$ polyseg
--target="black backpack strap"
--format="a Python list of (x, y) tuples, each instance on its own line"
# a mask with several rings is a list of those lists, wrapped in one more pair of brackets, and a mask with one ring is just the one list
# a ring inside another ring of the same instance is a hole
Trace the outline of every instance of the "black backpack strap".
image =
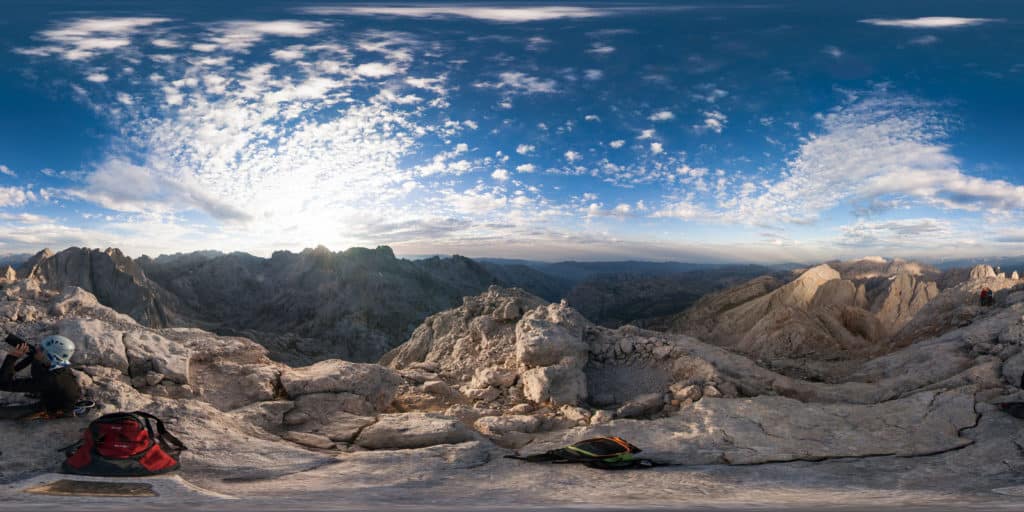
[(141, 411), (137, 411), (133, 413), (145, 419), (148, 428), (152, 428), (148, 425), (150, 420), (155, 422), (159, 440), (164, 444), (168, 444), (178, 452), (187, 450), (187, 447), (175, 436), (170, 433), (166, 428), (162, 420), (151, 414)]

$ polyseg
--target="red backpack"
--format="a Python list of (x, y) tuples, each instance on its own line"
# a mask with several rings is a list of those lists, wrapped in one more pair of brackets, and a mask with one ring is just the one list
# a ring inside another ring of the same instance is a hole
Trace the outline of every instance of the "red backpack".
[(187, 448), (166, 430), (162, 421), (153, 415), (139, 411), (139, 412), (107, 414), (91, 422), (88, 428), (83, 431), (83, 439), (63, 450), (68, 456), (62, 467), (65, 473), (100, 476), (145, 476), (170, 472), (179, 468), (178, 454)]

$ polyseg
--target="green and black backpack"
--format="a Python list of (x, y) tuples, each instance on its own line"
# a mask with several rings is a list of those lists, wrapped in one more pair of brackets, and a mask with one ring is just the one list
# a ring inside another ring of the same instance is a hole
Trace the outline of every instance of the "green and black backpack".
[(642, 450), (619, 437), (611, 436), (588, 439), (560, 448), (541, 453), (526, 456), (510, 455), (505, 457), (532, 462), (570, 463), (580, 463), (592, 468), (605, 469), (644, 469), (661, 465), (649, 459), (638, 458), (633, 456)]

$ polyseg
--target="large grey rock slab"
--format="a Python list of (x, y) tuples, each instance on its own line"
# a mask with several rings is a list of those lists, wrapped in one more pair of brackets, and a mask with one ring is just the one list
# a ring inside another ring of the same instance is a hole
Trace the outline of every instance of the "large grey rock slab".
[(391, 369), (375, 364), (355, 363), (339, 360), (325, 360), (312, 365), (300, 368), (285, 368), (281, 374), (281, 383), (288, 395), (293, 398), (316, 393), (350, 393), (364, 397), (375, 409), (381, 409), (387, 406), (394, 397), (397, 387), (402, 381), (401, 377)]
[(1024, 388), (1024, 352), (1021, 352), (1009, 358), (1003, 363), (1001, 372), (1004, 379), (1010, 384), (1016, 387)]
[(475, 437), (473, 431), (456, 419), (425, 413), (402, 413), (400, 414), (385, 414), (378, 416), (377, 422), (363, 429), (355, 440), (356, 445), (369, 449), (402, 449), (419, 448), (442, 444), (453, 444), (473, 440)]
[(516, 357), (520, 363), (529, 368), (559, 364), (569, 360), (586, 362), (588, 347), (582, 338), (582, 331), (587, 322), (583, 317), (563, 303), (542, 306), (526, 313), (516, 326), (515, 349)]
[(130, 365), (123, 340), (124, 332), (100, 320), (79, 318), (61, 320), (57, 325), (57, 333), (70, 339), (75, 343), (75, 350), (72, 360), (74, 365), (95, 366), (102, 366), (115, 369), (126, 373)]
[(316, 394), (303, 395), (295, 399), (295, 408), (287, 413), (284, 418), (286, 423), (290, 425), (308, 425), (317, 427), (329, 425), (336, 421), (339, 416), (350, 414), (364, 416), (373, 415), (374, 407), (362, 397), (351, 393), (314, 393)]
[(969, 445), (973, 441), (959, 434), (976, 424), (973, 396), (954, 391), (946, 392), (924, 392), (902, 399), (870, 405), (840, 404), (809, 404), (778, 396), (764, 396), (747, 399), (727, 399), (705, 398), (675, 416), (654, 420), (615, 420), (602, 425), (582, 427), (543, 436), (530, 445), (533, 450), (541, 451), (587, 438), (606, 435), (618, 435), (643, 449), (645, 456), (668, 462), (684, 464), (741, 464), (887, 455), (912, 456), (939, 453)]
[(124, 345), (129, 362), (129, 371), (132, 376), (142, 376), (151, 371), (164, 374), (167, 379), (179, 384), (188, 384), (191, 351), (180, 343), (176, 343), (154, 332), (147, 330), (134, 330), (126, 333), (124, 337)]

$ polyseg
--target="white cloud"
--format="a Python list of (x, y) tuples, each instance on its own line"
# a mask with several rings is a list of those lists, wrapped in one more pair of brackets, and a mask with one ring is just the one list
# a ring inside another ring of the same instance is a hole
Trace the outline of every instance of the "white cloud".
[(705, 118), (702, 125), (694, 125), (694, 129), (699, 132), (708, 131), (712, 131), (718, 134), (721, 134), (727, 122), (727, 116), (717, 111), (705, 111), (704, 114)]
[(300, 59), (304, 57), (304, 52), (296, 48), (289, 48), (287, 49), (279, 49), (271, 52), (272, 57), (278, 60), (287, 61), (292, 61)]
[(585, 121), (599, 122), (600, 121), (600, 117), (596, 115), (593, 114), (589, 114), (584, 117)]
[(529, 51), (541, 51), (546, 49), (552, 42), (551, 40), (541, 36), (533, 36), (528, 39), (526, 49)]
[(830, 45), (825, 47), (822, 52), (833, 57), (833, 58), (838, 59), (842, 57), (844, 53), (841, 49), (835, 46)]
[(590, 49), (586, 50), (588, 54), (589, 53), (601, 55), (606, 55), (615, 52), (616, 48), (612, 46), (602, 43), (593, 43)]
[(97, 72), (98, 73), (92, 73), (86, 76), (86, 80), (96, 83), (103, 83), (108, 82), (109, 78), (106, 74)]
[(396, 64), (390, 63), (372, 62), (361, 64), (355, 68), (355, 72), (359, 75), (371, 78), (380, 78), (397, 74), (401, 71)]
[(123, 92), (117, 92), (116, 97), (118, 102), (124, 105), (129, 106), (133, 105), (134, 101), (131, 95)]
[(109, 209), (119, 211), (149, 213), (167, 213), (179, 207), (192, 208), (203, 211), (213, 217), (222, 220), (246, 220), (250, 217), (240, 209), (215, 198), (185, 177), (175, 180), (161, 176), (144, 167), (138, 166), (122, 159), (113, 159), (105, 162), (99, 169), (87, 176), (85, 188), (66, 191), (69, 195), (95, 203)]
[(576, 6), (524, 6), (520, 7), (459, 5), (451, 4), (431, 6), (358, 6), (348, 7), (336, 6), (308, 7), (300, 10), (304, 13), (323, 16), (340, 15), (374, 15), (397, 16), (420, 18), (447, 17), (463, 17), (487, 21), (507, 23), (519, 23), (571, 18), (589, 18), (607, 16), (615, 13), (619, 9)]
[(526, 93), (555, 93), (557, 84), (554, 80), (534, 77), (521, 72), (500, 72), (498, 82), (477, 82), (473, 84), (477, 88), (489, 88)]
[(569, 150), (564, 153), (565, 158), (568, 162), (572, 163), (582, 159), (582, 155), (574, 150)]
[(641, 131), (641, 134), (636, 138), (639, 140), (644, 140), (653, 138), (655, 134), (655, 130), (653, 129), (645, 129)]
[(947, 17), (922, 17), (918, 18), (894, 19), (871, 18), (859, 20), (860, 22), (877, 26), (893, 27), (917, 29), (927, 29), (950, 28), (983, 25), (981, 24), (1003, 21), (999, 19), (982, 18)]
[(37, 199), (36, 195), (31, 190), (20, 187), (0, 187), (0, 208), (13, 207), (20, 206), (26, 203)]
[(49, 46), (33, 48), (21, 48), (14, 50), (19, 53), (36, 56), (58, 55), (64, 59), (73, 61), (89, 59), (99, 54), (127, 47), (131, 44), (131, 37), (149, 26), (170, 21), (168, 18), (132, 17), (120, 18), (82, 18), (58, 24), (53, 28), (40, 32), (40, 37), (48, 42)]
[(505, 181), (509, 179), (509, 172), (504, 169), (498, 169), (491, 173), (492, 178), (499, 181)]
[(939, 42), (941, 40), (939, 38), (933, 35), (926, 35), (924, 36), (918, 37), (910, 40), (909, 42), (910, 44), (922, 46), (931, 45)]
[(710, 217), (709, 213), (699, 206), (695, 205), (688, 201), (680, 201), (667, 205), (666, 207), (654, 212), (651, 216), (657, 218), (673, 218), (685, 220), (691, 220), (699, 217), (704, 218)]
[(7, 166), (2, 164), (0, 164), (0, 174), (1, 174), (13, 177), (17, 177), (17, 174)]
[(439, 95), (445, 95), (447, 91), (443, 84), (446, 82), (446, 76), (443, 75), (439, 77), (432, 78), (406, 77), (403, 82), (412, 87), (431, 91)]
[(670, 111), (665, 110), (652, 113), (647, 119), (654, 122), (667, 121), (674, 119), (675, 117), (674, 113)]
[(516, 167), (516, 171), (522, 173), (531, 173), (536, 171), (535, 165), (527, 163), (528, 164), (522, 164)]
[(872, 201), (880, 198), (904, 197), (925, 205), (946, 209), (1007, 211), (1024, 209), (1024, 187), (1003, 181), (973, 177), (963, 173), (958, 160), (943, 141), (947, 137), (945, 120), (932, 110), (933, 105), (908, 97), (894, 97), (881, 92), (876, 92), (823, 116), (822, 133), (814, 135), (803, 143), (781, 179), (769, 185), (762, 194), (741, 199), (732, 211), (735, 219), (744, 222), (754, 219), (774, 219), (785, 222), (812, 223), (823, 213), (844, 201)]
[(150, 41), (151, 44), (159, 48), (169, 49), (174, 48), (178, 48), (181, 46), (179, 42), (171, 39), (163, 38), (156, 38)]
[[(278, 37), (304, 38), (317, 34), (327, 27), (327, 23), (298, 20), (276, 20), (272, 21), (231, 21), (220, 23), (212, 27), (209, 34), (204, 42), (199, 44), (213, 45), (213, 48), (240, 52), (245, 51), (268, 36)], [(208, 51), (198, 49), (196, 44), (192, 47), (198, 51)]]
[(449, 192), (445, 194), (446, 199), (448, 203), (457, 213), (474, 216), (483, 216), (506, 208), (508, 204), (508, 198), (499, 192), (494, 190), (483, 190), (478, 188), (467, 190), (461, 193)]
[(865, 248), (885, 247), (889, 248), (910, 245), (917, 249), (950, 240), (954, 233), (952, 224), (949, 220), (930, 218), (914, 218), (910, 219), (900, 219), (875, 222), (860, 220), (853, 224), (840, 226), (841, 235), (837, 241), (841, 245)]
[(661, 143), (657, 142), (652, 142), (650, 145), (650, 149), (653, 154), (658, 155), (656, 154), (661, 154), (663, 151), (663, 146)]
[(523, 144), (519, 144), (516, 148), (515, 152), (521, 155), (526, 155), (531, 153), (535, 151), (536, 147), (533, 145)]
[(588, 69), (584, 71), (584, 78), (587, 80), (594, 81), (602, 79), (604, 77), (604, 73), (602, 70), (594, 69)]
[(614, 140), (610, 142), (609, 141), (609, 146), (614, 149), (618, 149), (624, 146), (625, 142), (624, 140), (620, 139), (616, 140)]

